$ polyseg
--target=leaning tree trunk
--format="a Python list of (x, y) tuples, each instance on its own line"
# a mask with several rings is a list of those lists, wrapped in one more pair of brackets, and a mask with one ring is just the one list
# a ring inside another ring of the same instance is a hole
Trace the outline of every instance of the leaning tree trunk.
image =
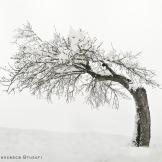
[(146, 90), (144, 88), (140, 87), (141, 88), (137, 88), (134, 92), (133, 90), (132, 94), (135, 101), (136, 107), (136, 121), (135, 132), (135, 136), (133, 141), (134, 145), (138, 147), (143, 146), (149, 146), (150, 140), (150, 129), (151, 123), (149, 107), (147, 97)]

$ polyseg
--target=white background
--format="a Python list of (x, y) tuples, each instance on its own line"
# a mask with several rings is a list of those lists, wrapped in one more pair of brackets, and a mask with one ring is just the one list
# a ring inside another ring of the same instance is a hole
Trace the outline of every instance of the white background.
[[(157, 74), (157, 82), (162, 82), (161, 60), (162, 58), (162, 0), (76, 0), (0, 0), (0, 66), (5, 66), (10, 62), (10, 58), (14, 53), (14, 46), (10, 43), (14, 34), (13, 30), (20, 27), (28, 21), (31, 23), (34, 29), (42, 38), (47, 40), (53, 37), (54, 25), (59, 32), (66, 36), (70, 26), (77, 29), (81, 28), (89, 32), (91, 36), (96, 36), (99, 40), (104, 41), (104, 45), (109, 51), (111, 42), (117, 50), (130, 51), (137, 52), (142, 51), (141, 61), (142, 65), (151, 69), (155, 69)], [(94, 110), (82, 103), (82, 99), (78, 101), (68, 104), (63, 100), (54, 99), (52, 104), (47, 102), (46, 100), (40, 100), (33, 96), (27, 93), (8, 95), (1, 91), (0, 94), (0, 127), (6, 127), (54, 130), (55, 131), (102, 131), (115, 134), (132, 135), (134, 126), (134, 121), (135, 109), (133, 101), (121, 100), (120, 109), (118, 110), (111, 109), (108, 105), (98, 110)], [(152, 119), (152, 134), (153, 136), (162, 134), (162, 90), (148, 88), (148, 96)]]

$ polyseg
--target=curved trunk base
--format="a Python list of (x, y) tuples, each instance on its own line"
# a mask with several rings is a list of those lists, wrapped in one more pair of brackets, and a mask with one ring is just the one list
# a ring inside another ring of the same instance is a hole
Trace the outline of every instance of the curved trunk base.
[(141, 88), (137, 88), (135, 91), (131, 92), (134, 98), (136, 106), (136, 119), (135, 136), (133, 142), (134, 145), (138, 147), (143, 146), (144, 146), (148, 147), (150, 143), (150, 128), (151, 124), (150, 113), (148, 103), (146, 91), (145, 89), (140, 87)]

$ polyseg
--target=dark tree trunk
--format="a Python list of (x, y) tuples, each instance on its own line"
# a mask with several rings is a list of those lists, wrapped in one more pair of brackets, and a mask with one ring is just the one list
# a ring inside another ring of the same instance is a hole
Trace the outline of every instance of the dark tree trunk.
[(140, 87), (130, 93), (132, 94), (135, 101), (136, 107), (136, 119), (135, 136), (133, 142), (135, 146), (139, 147), (142, 146), (149, 146), (150, 140), (150, 129), (151, 123), (149, 107), (147, 97), (146, 91), (145, 89)]

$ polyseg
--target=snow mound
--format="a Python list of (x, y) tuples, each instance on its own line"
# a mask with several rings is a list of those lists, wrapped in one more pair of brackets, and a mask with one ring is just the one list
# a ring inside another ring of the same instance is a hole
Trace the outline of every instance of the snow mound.
[[(139, 148), (131, 147), (129, 144), (130, 139), (126, 137), (119, 135), (112, 135), (101, 133), (92, 132), (90, 133), (63, 133), (43, 131), (31, 130), (22, 130), (14, 129), (0, 128), (0, 158), (0, 162), (25, 162), (29, 161), (42, 162), (137, 162), (135, 161), (142, 162), (146, 161), (149, 162), (162, 162), (162, 142), (157, 144), (151, 144), (151, 148)], [(28, 159), (16, 159), (18, 160), (10, 159), (1, 159), (3, 155), (4, 156), (14, 156), (12, 155), (19, 156), (24, 156), (22, 155), (31, 156), (40, 156), (43, 158), (34, 160)], [(162, 140), (157, 139), (157, 141), (162, 141)]]

